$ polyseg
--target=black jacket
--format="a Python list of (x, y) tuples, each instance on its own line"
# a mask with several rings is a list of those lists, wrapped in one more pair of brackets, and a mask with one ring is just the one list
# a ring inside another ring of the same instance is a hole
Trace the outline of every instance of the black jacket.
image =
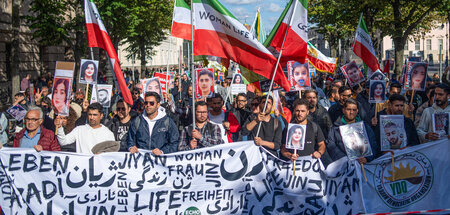
[(321, 129), (323, 133), (324, 137), (327, 137), (329, 131), (333, 125), (333, 124), (329, 115), (326, 109), (319, 105), (317, 105), (316, 110), (315, 112), (309, 114), (308, 116), (308, 120), (310, 120), (318, 124)]

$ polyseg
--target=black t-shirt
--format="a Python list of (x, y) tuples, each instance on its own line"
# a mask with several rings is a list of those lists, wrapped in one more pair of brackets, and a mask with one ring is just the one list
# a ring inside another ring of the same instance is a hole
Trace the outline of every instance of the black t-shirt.
[[(318, 150), (318, 143), (324, 141), (325, 139), (323, 135), (323, 133), (320, 127), (315, 123), (311, 121), (307, 121), (306, 130), (305, 142), (304, 146), (304, 150), (297, 150), (297, 154), (300, 156), (310, 156), (314, 151)], [(287, 126), (283, 135), (283, 144), (286, 144), (287, 132)], [(288, 151), (292, 153), (295, 151), (291, 149), (287, 149), (290, 150)], [(316, 133), (314, 128), (314, 127), (316, 127)]]

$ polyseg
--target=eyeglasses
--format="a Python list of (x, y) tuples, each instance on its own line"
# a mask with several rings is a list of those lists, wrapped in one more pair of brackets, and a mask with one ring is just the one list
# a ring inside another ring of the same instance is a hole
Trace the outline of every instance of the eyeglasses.
[(41, 119), (39, 118), (25, 118), (25, 121), (29, 122), (33, 122), (33, 123), (38, 121), (39, 120)]
[(201, 114), (208, 114), (208, 111), (196, 111), (196, 113)]
[(145, 105), (147, 105), (154, 106), (156, 102), (152, 101), (148, 102), (149, 101), (145, 101), (144, 104)]

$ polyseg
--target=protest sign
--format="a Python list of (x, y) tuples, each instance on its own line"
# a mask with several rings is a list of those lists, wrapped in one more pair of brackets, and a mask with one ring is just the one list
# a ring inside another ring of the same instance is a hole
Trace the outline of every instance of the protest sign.
[(162, 92), (161, 96), (165, 97), (165, 95), (169, 87), (171, 78), (172, 77), (170, 73), (169, 76), (169, 80), (166, 79), (167, 75), (162, 73), (159, 73), (155, 72), (154, 74), (154, 78), (157, 78), (159, 80)]
[(17, 105), (10, 107), (7, 111), (10, 115), (18, 121), (22, 121), (25, 116), (27, 112), (20, 104), (17, 104)]
[(372, 151), (370, 145), (369, 140), (363, 121), (360, 122), (339, 126), (340, 133), (348, 156), (351, 161), (355, 159), (372, 155)]
[(240, 93), (246, 93), (247, 89), (247, 85), (243, 84), (231, 84), (231, 93), (232, 95), (236, 95)]
[(406, 68), (407, 74), (405, 88), (407, 87), (409, 89), (419, 91), (424, 91), (425, 89), (427, 73), (428, 64), (423, 62), (408, 62)]
[(95, 84), (97, 83), (98, 67), (99, 62), (95, 60), (81, 59), (81, 61), (80, 66), (81, 64), (79, 75), (79, 83), (84, 84)]
[(433, 116), (432, 120), (433, 126), (433, 131), (438, 134), (439, 134), (439, 138), (445, 138), (449, 135), (450, 129), (449, 127), (450, 113), (446, 112), (442, 112), (440, 113), (434, 113)]
[(63, 62), (57, 61), (56, 63), (55, 74), (53, 82), (52, 93), (52, 104), (56, 113), (58, 113), (58, 115), (67, 116), (69, 115), (69, 106), (71, 98), (73, 74), (75, 66), (75, 62)]
[(111, 106), (112, 88), (114, 86), (110, 85), (93, 85), (96, 87), (93, 90), (93, 94), (95, 89), (96, 94), (95, 100), (92, 100), (92, 98), (95, 96), (91, 96), (91, 100), (92, 101), (100, 103), (104, 108), (108, 108)]
[(303, 64), (293, 61), (289, 61), (287, 65), (288, 69), (289, 76), (289, 80), (291, 85), (291, 91), (296, 91), (309, 89), (311, 86), (311, 79), (309, 65), (308, 61), (307, 61)]
[(404, 125), (404, 115), (380, 115), (380, 127), (381, 147), (381, 151), (388, 151), (392, 149), (399, 149), (407, 146), (407, 137)]
[(369, 83), (369, 103), (384, 103), (386, 99), (386, 81), (382, 80), (370, 80)]
[[(260, 87), (262, 92), (269, 92), (270, 88), (270, 86), (271, 80), (262, 80), (264, 81), (259, 81)], [(272, 90), (275, 90), (282, 89), (277, 83), (273, 82)]]
[(369, 80), (385, 80), (385, 76), (381, 71), (377, 71), (373, 73), (372, 73), (370, 77), (369, 76)]
[(140, 81), (141, 83), (142, 94), (142, 98), (145, 98), (145, 93), (150, 92), (155, 92), (161, 96), (163, 96), (163, 92), (161, 84), (158, 78), (155, 77), (155, 78), (144, 79)]
[(344, 75), (348, 81), (349, 85), (352, 87), (356, 85), (357, 85), (365, 80), (364, 76), (361, 71), (357, 65), (355, 61), (353, 61), (341, 67), (341, 69)]
[(293, 124), (289, 123), (287, 132), (286, 145), (285, 145), (287, 149), (302, 150), (304, 150), (305, 139), (306, 133), (306, 125)]
[(214, 72), (213, 68), (203, 68), (201, 69), (196, 69), (195, 72), (195, 84), (197, 87), (196, 92), (196, 97), (199, 98), (208, 98), (213, 96), (214, 92)]

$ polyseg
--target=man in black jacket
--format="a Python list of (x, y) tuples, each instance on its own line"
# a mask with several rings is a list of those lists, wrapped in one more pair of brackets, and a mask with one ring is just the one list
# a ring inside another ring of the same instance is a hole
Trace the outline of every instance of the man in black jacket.
[(121, 99), (117, 102), (116, 107), (117, 115), (115, 115), (113, 119), (108, 123), (107, 127), (114, 133), (115, 139), (116, 141), (120, 141), (120, 151), (124, 151), (124, 152), (128, 151), (127, 148), (127, 136), (128, 132), (131, 122), (131, 120), (138, 116), (138, 113), (134, 111), (131, 111), (131, 107), (122, 99)]
[(319, 125), (322, 131), (324, 136), (327, 137), (328, 133), (332, 126), (333, 125), (330, 117), (326, 109), (320, 105), (317, 104), (318, 100), (318, 94), (316, 90), (306, 90), (305, 93), (305, 97), (308, 101), (310, 105), (309, 108), (309, 113), (308, 117), (311, 118), (309, 119)]
[[(389, 102), (387, 108), (377, 113), (377, 118), (372, 118), (372, 124), (378, 144), (381, 142), (380, 131), (380, 115), (403, 115), (404, 106), (406, 100), (404, 96), (396, 94), (392, 94), (389, 98)], [(412, 146), (420, 144), (420, 142), (416, 128), (412, 120), (408, 117), (404, 117), (404, 128), (406, 133), (407, 139), (407, 146)]]

